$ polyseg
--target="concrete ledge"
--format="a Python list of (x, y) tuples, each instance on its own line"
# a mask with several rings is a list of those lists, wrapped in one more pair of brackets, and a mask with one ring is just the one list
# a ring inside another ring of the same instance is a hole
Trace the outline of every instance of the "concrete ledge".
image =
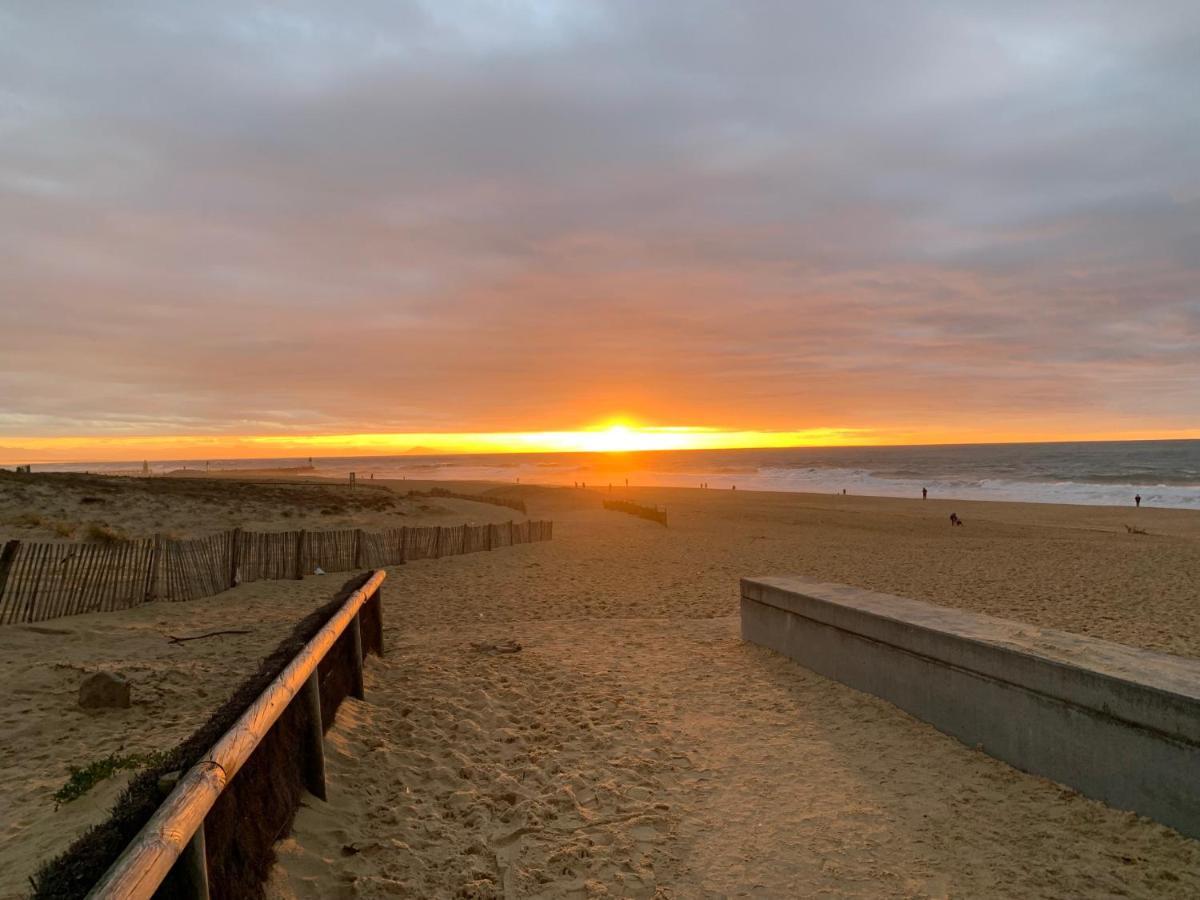
[(889, 701), (951, 735), (1025, 771), (1050, 778), (1115, 806), (1145, 815), (1200, 839), (1200, 660), (1182, 658), (846, 586), (790, 577), (742, 579), (741, 624), (743, 638), (782, 653), (819, 673)]

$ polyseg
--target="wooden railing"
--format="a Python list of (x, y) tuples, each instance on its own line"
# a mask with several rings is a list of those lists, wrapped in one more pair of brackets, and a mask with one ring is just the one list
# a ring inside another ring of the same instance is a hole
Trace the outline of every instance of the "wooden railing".
[(96, 543), (8, 541), (0, 550), (0, 624), (36, 622), (76, 614), (129, 608), (150, 601), (184, 601), (214, 595), (242, 583), (268, 579), (300, 578), (320, 568), (324, 572), (357, 570), (551, 539), (554, 525), (546, 520), (477, 525), (400, 527), (372, 533), (361, 529), (264, 533), (235, 530), (189, 540), (150, 539)]
[(344, 633), (350, 632), (353, 647), (350, 696), (363, 697), (363, 643), (360, 611), (369, 602), (380, 603), (380, 587), (387, 574), (378, 569), (362, 587), (355, 591), (201, 760), (184, 773), (166, 799), (87, 895), (98, 900), (149, 900), (173, 872), (171, 897), (208, 898), (208, 862), (205, 841), (204, 819), (228, 785), (293, 701), (303, 704), (307, 758), (306, 786), (316, 797), (325, 797), (321, 688), (317, 672), (319, 664)]

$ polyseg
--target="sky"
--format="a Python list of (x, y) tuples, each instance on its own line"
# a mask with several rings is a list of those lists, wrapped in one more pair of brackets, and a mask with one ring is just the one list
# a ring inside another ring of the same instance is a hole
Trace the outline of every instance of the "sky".
[(315, 434), (340, 453), (365, 442), (400, 450), (440, 434), (559, 433), (609, 425), (759, 435), (761, 442), (867, 443), (1200, 436), (1200, 3), (1188, 2), (705, 2), (625, 2), (97, 3), (0, 0), (0, 461), (168, 455), (302, 452)]

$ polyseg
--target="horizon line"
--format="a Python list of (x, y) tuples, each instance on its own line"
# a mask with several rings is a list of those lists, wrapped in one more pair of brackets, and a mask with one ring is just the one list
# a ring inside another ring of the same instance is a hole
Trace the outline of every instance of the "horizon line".
[[(27, 458), (6, 460), (5, 446), (0, 445), (0, 467), (15, 465), (47, 466), (100, 464), (107, 465), (178, 462), (191, 463), (350, 459), (375, 459), (498, 456), (598, 455), (609, 456), (648, 454), (766, 450), (820, 450), (1031, 445), (1190, 442), (1200, 441), (1200, 432), (1193, 435), (1161, 437), (1041, 438), (1037, 439), (985, 440), (903, 441), (819, 443), (657, 447), (540, 449), (530, 448), (445, 449), (441, 451), (421, 447), (390, 453), (353, 453), (319, 454), (299, 451), (276, 456), (264, 455), (238, 456), (145, 456), (102, 459), (94, 458), (43, 459)], [(163, 438), (163, 440), (188, 440), (188, 438)], [(710, 429), (709, 434), (723, 433)], [(511, 434), (497, 431), (496, 435)], [(412, 452), (426, 449), (430, 452)], [(669, 431), (678, 429), (656, 429)]]

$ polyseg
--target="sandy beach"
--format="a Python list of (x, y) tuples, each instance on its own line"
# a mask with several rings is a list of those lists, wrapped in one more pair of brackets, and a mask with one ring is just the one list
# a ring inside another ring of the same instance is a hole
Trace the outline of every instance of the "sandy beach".
[[(393, 568), (384, 589), (386, 658), (368, 665), (366, 702), (347, 701), (327, 739), (330, 801), (305, 800), (292, 835), (280, 844), (269, 897), (891, 896), (1195, 896), (1200, 889), (1200, 842), (1001, 764), (880, 701), (820, 677), (737, 636), (737, 578), (793, 572), (1189, 656), (1200, 656), (1200, 515), (1188, 512), (675, 489), (634, 489), (619, 495), (668, 508), (670, 528), (600, 508), (602, 492), (520, 486), (531, 516), (555, 520), (555, 541)], [(55, 811), (52, 795), (73, 765), (116, 751), (161, 749), (185, 736), (302, 614), (333, 592), (334, 578), (245, 585), (218, 597), (0, 629), (4, 734), (0, 897), (18, 897), (38, 861), (64, 848), (73, 834), (103, 815), (122, 782), (119, 777)], [(135, 685), (132, 709), (88, 714), (74, 706), (82, 671), (122, 671)], [(508, 510), (439, 499), (439, 516), (504, 521)], [(175, 646), (166, 637), (223, 626), (252, 632)], [(500, 654), (474, 645), (519, 641), (521, 652)], [(951, 510), (967, 524), (951, 529)]]

